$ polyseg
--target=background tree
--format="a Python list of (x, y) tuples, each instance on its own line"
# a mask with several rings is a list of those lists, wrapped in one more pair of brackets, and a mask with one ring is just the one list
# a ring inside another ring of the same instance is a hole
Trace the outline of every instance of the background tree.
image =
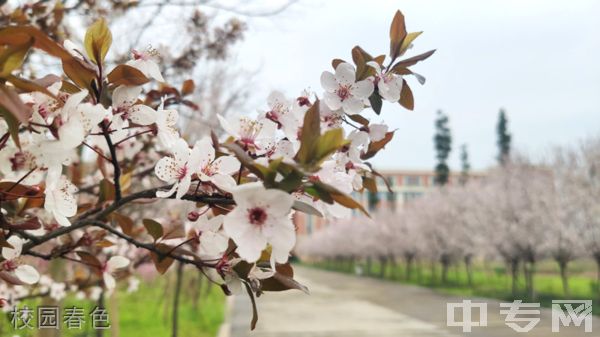
[(435, 183), (440, 186), (444, 185), (448, 182), (449, 176), (449, 168), (447, 164), (447, 160), (452, 148), (452, 141), (451, 132), (448, 125), (449, 120), (447, 115), (445, 115), (441, 110), (437, 112), (437, 118), (435, 122), (435, 130), (434, 143), (437, 161), (438, 162), (435, 168)]
[(461, 147), (461, 152), (460, 156), (461, 162), (461, 175), (459, 179), (459, 181), (461, 185), (465, 185), (467, 183), (469, 176), (469, 172), (471, 167), (470, 165), (468, 151), (467, 146), (468, 145), (464, 144)]
[(508, 130), (508, 120), (504, 109), (500, 109), (497, 126), (496, 128), (497, 134), (497, 144), (499, 153), (497, 159), (500, 165), (505, 165), (508, 160), (510, 156), (510, 152), (511, 144), (512, 137)]

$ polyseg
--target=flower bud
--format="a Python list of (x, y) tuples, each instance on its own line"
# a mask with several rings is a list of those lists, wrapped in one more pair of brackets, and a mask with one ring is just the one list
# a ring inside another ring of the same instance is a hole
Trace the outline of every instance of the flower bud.
[(195, 211), (192, 211), (188, 213), (187, 218), (188, 220), (193, 222), (197, 221), (200, 215), (199, 213)]

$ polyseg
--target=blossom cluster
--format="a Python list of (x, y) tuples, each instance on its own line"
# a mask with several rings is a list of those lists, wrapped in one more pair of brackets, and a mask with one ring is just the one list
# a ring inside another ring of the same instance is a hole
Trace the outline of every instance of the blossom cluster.
[[(297, 239), (291, 215), (298, 211), (332, 217), (346, 217), (352, 209), (365, 209), (348, 194), (364, 190), (363, 184), (378, 174), (367, 162), (394, 137), (384, 123), (372, 123), (361, 115), (368, 108), (380, 114), (382, 100), (397, 102), (412, 110), (412, 95), (404, 77), (413, 74), (408, 67), (430, 56), (432, 52), (394, 63), (410, 46), (414, 36), (406, 33), (402, 15), (398, 12), (392, 25), (390, 61), (386, 68), (384, 56), (372, 57), (359, 47), (352, 49), (354, 64), (334, 59), (334, 72), (324, 71), (321, 76), (322, 94), (306, 91), (291, 99), (277, 90), (267, 97), (267, 107), (255, 116), (217, 116), (225, 135), (201, 136), (181, 133), (178, 108), (189, 101), (181, 98), (193, 92), (193, 82), (186, 81), (180, 90), (168, 85), (162, 75), (154, 50), (132, 51), (131, 59), (106, 73), (104, 59), (113, 39), (104, 19), (89, 27), (82, 47), (68, 40), (59, 44), (32, 27), (7, 27), (0, 30), (0, 45), (4, 45), (0, 103), (0, 187), (2, 260), (0, 264), (0, 277), (15, 286), (0, 288), (5, 307), (24, 295), (22, 284), (35, 285), (36, 294), (46, 294), (59, 299), (67, 289), (94, 299), (99, 285), (103, 291), (113, 291), (117, 279), (127, 278), (142, 259), (138, 247), (148, 250), (158, 272), (165, 273), (173, 261), (194, 265), (230, 293), (244, 285), (253, 292), (303, 287), (293, 280), (288, 260)], [(49, 76), (36, 80), (19, 77), (19, 64), (31, 49), (39, 49), (61, 60), (66, 77)], [(76, 263), (98, 281), (89, 284), (75, 271), (70, 282), (54, 282), (48, 275), (40, 276), (35, 260), (25, 256), (49, 260), (60, 258)], [(143, 205), (163, 199), (172, 207), (173, 215), (161, 208)], [(144, 202), (126, 212), (125, 206), (136, 201)], [(193, 208), (179, 208), (174, 203), (186, 201)]]

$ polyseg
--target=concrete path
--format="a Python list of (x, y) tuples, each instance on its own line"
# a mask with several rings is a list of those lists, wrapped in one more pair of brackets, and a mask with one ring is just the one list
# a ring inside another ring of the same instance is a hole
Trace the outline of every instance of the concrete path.
[[(463, 333), (461, 327), (446, 327), (446, 303), (462, 302), (464, 298), (443, 295), (429, 289), (395, 283), (296, 266), (296, 278), (310, 288), (311, 296), (297, 291), (291, 291), (280, 293), (268, 293), (258, 299), (259, 321), (255, 331), (249, 333), (249, 324), (251, 317), (251, 305), (246, 296), (239, 296), (234, 299), (230, 322), (230, 337), (389, 337), (472, 336), (477, 337), (544, 336), (600, 336), (600, 332), (585, 333), (583, 327), (561, 327), (561, 332), (555, 333), (551, 332), (552, 317), (551, 310), (541, 308), (540, 323), (528, 333), (518, 333), (505, 325), (504, 316), (500, 315), (499, 301), (472, 298), (473, 302), (486, 302), (488, 307), (488, 327), (473, 327), (471, 333)], [(593, 326), (600, 331), (600, 319), (594, 317)], [(457, 319), (463, 317), (457, 312)]]

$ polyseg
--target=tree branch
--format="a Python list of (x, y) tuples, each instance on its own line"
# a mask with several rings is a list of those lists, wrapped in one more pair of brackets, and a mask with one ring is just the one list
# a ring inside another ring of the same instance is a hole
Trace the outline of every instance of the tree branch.
[[(23, 252), (26, 253), (32, 248), (43, 243), (81, 228), (98, 223), (102, 223), (108, 215), (125, 205), (139, 199), (156, 199), (156, 192), (161, 189), (170, 188), (170, 186), (164, 186), (162, 187), (149, 189), (128, 195), (118, 200), (104, 209), (98, 212), (91, 218), (81, 217), (74, 221), (71, 226), (66, 227), (62, 227), (47, 234), (39, 237), (28, 235), (29, 242), (23, 246)], [(219, 196), (211, 196), (191, 194), (186, 194), (181, 198), (184, 200), (209, 204), (220, 204), (231, 205), (235, 204), (234, 200), (230, 198)], [(174, 194), (169, 198), (174, 198)]]

